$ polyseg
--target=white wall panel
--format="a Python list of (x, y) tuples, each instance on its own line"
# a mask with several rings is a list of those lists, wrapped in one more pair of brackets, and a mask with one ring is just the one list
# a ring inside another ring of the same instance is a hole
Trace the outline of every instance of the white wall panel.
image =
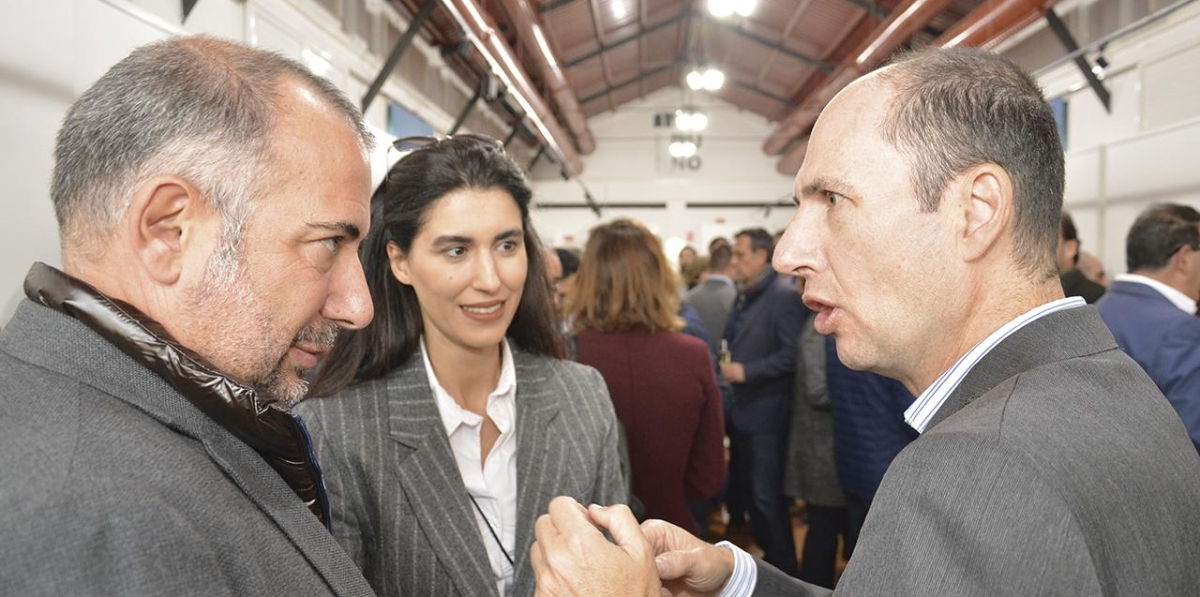
[(1142, 98), (1144, 106), (1144, 116), (1143, 129), (1153, 130), (1173, 125), (1186, 120), (1200, 118), (1200, 44), (1147, 64), (1143, 70), (1143, 83)]
[(1095, 202), (1101, 200), (1101, 149), (1094, 148), (1087, 150), (1068, 153), (1066, 157), (1065, 172), (1064, 205), (1068, 207), (1080, 203)]
[(1159, 132), (1143, 135), (1112, 144), (1108, 147), (1107, 193), (1108, 199), (1152, 197), (1200, 189), (1200, 168), (1197, 162), (1196, 146), (1200, 139), (1200, 120), (1186, 125)]
[(1140, 75), (1138, 70), (1130, 70), (1104, 80), (1110, 94), (1111, 114), (1107, 112), (1097, 96), (1090, 87), (1084, 87), (1069, 95), (1067, 151), (1073, 152), (1090, 149), (1110, 140), (1123, 138), (1137, 134), (1140, 130)]
[[(137, 45), (165, 37), (168, 31), (99, 0), (48, 0), (40, 2), (20, 2), (7, 7), (5, 19), (0, 19), (0, 137), (6, 141), (0, 151), (0, 179), (5, 183), (5, 217), (0, 218), (0, 246), (0, 325), (7, 321), (23, 296), (21, 284), (31, 262), (42, 261), (56, 265), (61, 264), (56, 225), (48, 190), (53, 164), (54, 137), (69, 106), (100, 75)], [(168, 27), (172, 24), (154, 13), (135, 7)]]
[(190, 33), (203, 34), (234, 40), (241, 40), (245, 38), (244, 31), (245, 27), (243, 13), (245, 4), (239, 0), (199, 0), (185, 22), (185, 27)]

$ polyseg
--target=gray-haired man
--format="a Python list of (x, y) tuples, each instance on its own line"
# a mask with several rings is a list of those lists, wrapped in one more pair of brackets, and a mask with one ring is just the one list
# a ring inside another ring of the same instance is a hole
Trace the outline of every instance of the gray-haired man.
[(24, 284), (27, 296), (0, 337), (0, 585), (12, 595), (218, 595), (370, 595), (370, 588), (323, 526), (328, 507), (306, 432), (287, 410), (306, 393), (305, 376), (341, 328), (361, 328), (372, 318), (372, 307), (355, 249), (369, 222), (369, 136), (355, 108), (332, 86), (294, 62), (269, 53), (209, 38), (180, 38), (141, 47), (111, 69), (70, 108), (58, 137), (52, 193), (61, 234), (64, 271), (35, 263)]

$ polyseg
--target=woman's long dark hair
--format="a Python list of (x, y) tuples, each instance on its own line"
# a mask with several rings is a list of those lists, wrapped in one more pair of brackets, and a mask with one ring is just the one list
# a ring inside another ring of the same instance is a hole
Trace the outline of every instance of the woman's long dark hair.
[(395, 280), (387, 252), (389, 241), (408, 254), (431, 206), (447, 194), (462, 189), (500, 189), (512, 196), (520, 209), (528, 266), (522, 297), (506, 336), (524, 351), (559, 358), (564, 356), (564, 340), (557, 327), (557, 319), (540, 243), (530, 223), (529, 209), (532, 193), (519, 166), (505, 154), (499, 143), (474, 136), (450, 137), (416, 150), (395, 163), (371, 199), (371, 227), (360, 249), (360, 257), (374, 306), (374, 318), (362, 331), (343, 331), (313, 380), (311, 395), (327, 396), (358, 382), (382, 377), (411, 357), (417, 351), (423, 327), (419, 301), (413, 288)]

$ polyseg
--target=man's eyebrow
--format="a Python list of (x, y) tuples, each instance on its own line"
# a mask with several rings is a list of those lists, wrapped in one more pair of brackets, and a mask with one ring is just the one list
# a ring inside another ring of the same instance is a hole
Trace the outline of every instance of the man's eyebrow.
[(850, 184), (840, 179), (828, 177), (820, 177), (803, 187), (801, 191), (801, 197), (811, 196), (824, 191), (831, 191), (854, 198), (857, 198), (861, 196)]
[(343, 221), (341, 222), (307, 222), (306, 227), (333, 232), (340, 232), (351, 240), (355, 240), (359, 238), (361, 234), (361, 230), (357, 225), (350, 222)]

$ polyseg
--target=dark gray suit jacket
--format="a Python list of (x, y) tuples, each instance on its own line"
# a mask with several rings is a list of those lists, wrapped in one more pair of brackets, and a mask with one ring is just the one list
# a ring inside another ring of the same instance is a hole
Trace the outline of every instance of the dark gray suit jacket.
[[(888, 471), (873, 504), (854, 555), (837, 588), (836, 595), (941, 595), (963, 597), (1001, 595), (1200, 596), (1200, 460), (1176, 414), (1145, 373), (1119, 349), (1093, 306), (1057, 312), (1029, 324), (998, 345), (976, 365), (933, 419), (931, 428), (901, 452)], [(762, 564), (756, 595), (824, 595), (827, 591), (793, 581)]]
[(207, 596), (286, 595), (373, 595), (369, 587), (350, 559), (287, 484), (256, 452), (201, 412), (162, 379), (73, 318), (26, 300), (0, 335), (0, 593), (15, 595), (186, 595)]
[[(335, 536), (359, 564), (373, 587), (383, 596), (435, 597), (496, 595), (496, 583), (474, 513), (446, 435), (419, 353), (386, 377), (354, 386), (337, 396), (307, 400), (295, 409), (311, 428), (329, 490)], [(574, 363), (536, 356), (513, 349), (517, 385), (516, 406), (518, 509), (513, 594), (522, 597), (533, 595), (534, 581), (529, 556), (535, 522), (553, 497), (566, 494), (584, 503), (622, 503), (627, 490), (620, 472), (615, 414), (603, 380), (596, 370)]]

